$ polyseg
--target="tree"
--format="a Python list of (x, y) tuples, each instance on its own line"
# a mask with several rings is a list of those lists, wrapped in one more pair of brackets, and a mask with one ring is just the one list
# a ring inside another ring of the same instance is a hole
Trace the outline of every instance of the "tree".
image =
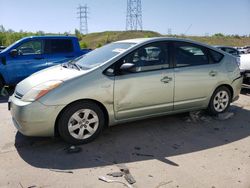
[(0, 25), (0, 32), (5, 32), (5, 29), (3, 25)]
[(221, 33), (217, 33), (212, 36), (216, 37), (226, 37)]

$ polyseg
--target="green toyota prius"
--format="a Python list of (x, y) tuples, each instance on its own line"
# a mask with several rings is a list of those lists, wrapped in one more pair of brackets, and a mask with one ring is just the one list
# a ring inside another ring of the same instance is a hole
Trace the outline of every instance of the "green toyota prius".
[(195, 110), (206, 109), (212, 114), (222, 113), (227, 110), (231, 102), (238, 99), (242, 83), (242, 79), (236, 58), (214, 47), (188, 40), (172, 38), (149, 38), (145, 39), (134, 39), (110, 43), (70, 62), (43, 70), (32, 75), (18, 84), (13, 95), (9, 98), (9, 106), (15, 127), (23, 134), (29, 136), (52, 136), (59, 135), (67, 142), (77, 144), (90, 142), (98, 136), (104, 127), (140, 119)]

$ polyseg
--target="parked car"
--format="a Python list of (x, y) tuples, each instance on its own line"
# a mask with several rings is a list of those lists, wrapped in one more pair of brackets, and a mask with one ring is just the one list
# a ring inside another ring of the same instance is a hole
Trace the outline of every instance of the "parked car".
[(237, 61), (237, 63), (240, 67), (240, 52), (236, 49), (232, 47), (226, 46), (215, 46), (215, 47), (228, 53), (236, 57)]
[(240, 59), (241, 59), (240, 69), (243, 76), (243, 83), (250, 85), (250, 54), (242, 54)]
[[(28, 136), (49, 136), (60, 135), (66, 142), (77, 144), (87, 143), (97, 137), (105, 126), (110, 126), (121, 123), (163, 115), (196, 110), (206, 109), (212, 114), (224, 113), (233, 101), (237, 100), (241, 89), (242, 79), (239, 68), (235, 62), (236, 58), (229, 54), (210, 46), (189, 40), (172, 38), (149, 38), (147, 39), (133, 39), (111, 43), (93, 51), (70, 63), (56, 66), (46, 69), (32, 75), (18, 84), (13, 95), (9, 98), (9, 106), (14, 124), (21, 133)], [(159, 51), (158, 57), (151, 58), (147, 57), (152, 50)]]
[(0, 52), (0, 90), (5, 85), (14, 85), (25, 78), (38, 71), (42, 69), (62, 63), (68, 61), (85, 54), (91, 50), (85, 49), (81, 50), (79, 44), (77, 37), (67, 36), (35, 36), (33, 37), (27, 37), (20, 40), (16, 42)]
[(238, 47), (236, 48), (240, 53), (241, 54), (247, 54), (248, 53), (246, 48), (244, 47)]

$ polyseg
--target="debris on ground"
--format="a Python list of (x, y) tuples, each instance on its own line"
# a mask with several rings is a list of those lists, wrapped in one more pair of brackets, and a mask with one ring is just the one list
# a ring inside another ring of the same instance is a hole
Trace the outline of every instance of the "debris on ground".
[(145, 154), (134, 152), (136, 153), (132, 153), (132, 155), (140, 156), (147, 157), (154, 157), (154, 155), (149, 154)]
[(124, 177), (127, 181), (128, 183), (132, 184), (136, 183), (136, 181), (131, 174), (128, 168), (123, 164), (121, 165), (119, 165), (120, 171), (124, 173)]
[(156, 188), (159, 188), (163, 186), (173, 182), (174, 181), (169, 181), (167, 182), (161, 182), (158, 186), (157, 184)]
[(229, 119), (234, 116), (234, 113), (232, 112), (226, 112), (222, 113), (218, 114), (219, 115), (215, 118), (222, 121), (225, 120)]
[(200, 111), (191, 111), (193, 112), (189, 112), (189, 116), (187, 117), (185, 121), (188, 123), (192, 123), (203, 122), (210, 122), (212, 119), (213, 118), (205, 113), (206, 112)]
[(67, 170), (63, 170), (53, 169), (49, 169), (50, 171), (62, 173), (68, 173), (73, 174), (73, 171)]
[(137, 150), (141, 150), (141, 148), (137, 146), (135, 146), (134, 149)]
[(192, 123), (205, 122), (211, 122), (213, 119), (218, 120), (224, 121), (225, 120), (229, 119), (234, 116), (234, 112), (227, 112), (221, 113), (216, 116), (211, 116), (204, 111), (192, 111), (194, 112), (189, 112), (189, 116), (188, 117), (187, 116), (185, 121), (188, 123)]
[(82, 151), (82, 148), (81, 147), (73, 146), (75, 145), (71, 146), (65, 149), (67, 153), (71, 154), (74, 153), (78, 153)]
[(122, 172), (112, 172), (114, 173), (110, 173), (106, 174), (109, 176), (116, 177), (121, 177), (125, 174)]
[(99, 176), (98, 179), (107, 183), (120, 183), (128, 187), (129, 188), (133, 188), (133, 186), (127, 183), (123, 182), (119, 180), (115, 180), (109, 179), (103, 176)]

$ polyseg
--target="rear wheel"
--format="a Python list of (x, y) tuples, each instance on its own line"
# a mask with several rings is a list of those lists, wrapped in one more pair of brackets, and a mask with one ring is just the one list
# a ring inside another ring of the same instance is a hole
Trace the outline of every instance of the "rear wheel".
[(87, 143), (95, 139), (100, 133), (104, 127), (105, 121), (104, 113), (103, 112), (100, 107), (96, 104), (91, 102), (78, 102), (73, 104), (66, 108), (60, 116), (59, 118), (58, 125), (58, 130), (61, 137), (67, 142), (73, 144), (82, 144)]
[(230, 106), (231, 98), (232, 98), (230, 90), (227, 87), (223, 86), (218, 88), (217, 88), (211, 98), (210, 101), (208, 108), (208, 111), (213, 115), (217, 115), (217, 114), (225, 112), (229, 107)]

